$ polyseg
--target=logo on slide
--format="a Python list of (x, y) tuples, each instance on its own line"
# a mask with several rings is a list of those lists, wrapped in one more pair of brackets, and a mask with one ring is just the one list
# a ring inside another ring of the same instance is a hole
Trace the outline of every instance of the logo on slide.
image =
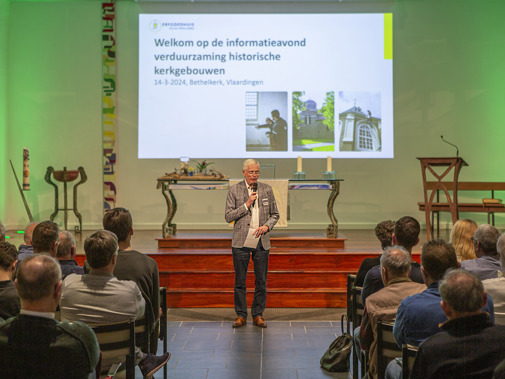
[(160, 30), (162, 26), (162, 25), (159, 21), (155, 20), (152, 20), (149, 25), (149, 29), (154, 32), (156, 32)]

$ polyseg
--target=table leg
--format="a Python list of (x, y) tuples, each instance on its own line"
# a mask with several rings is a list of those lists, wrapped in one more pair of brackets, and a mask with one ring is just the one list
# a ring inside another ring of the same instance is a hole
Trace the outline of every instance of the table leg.
[(47, 169), (46, 173), (45, 178), (44, 178), (46, 182), (54, 187), (55, 191), (55, 208), (54, 212), (50, 215), (50, 221), (54, 221), (54, 219), (58, 213), (59, 211), (59, 205), (58, 186), (54, 183), (52, 182), (51, 177), (52, 173), (54, 172), (54, 168), (50, 165)]
[(338, 238), (338, 221), (334, 215), (333, 208), (335, 200), (339, 194), (340, 181), (329, 181), (332, 186), (332, 191), (331, 191), (327, 206), (327, 212), (329, 217), (332, 224), (329, 224), (327, 228), (327, 238)]
[[(170, 188), (170, 183), (162, 183), (161, 187), (162, 193), (165, 198), (167, 206), (167, 214), (165, 219), (162, 225), (162, 232), (163, 238), (171, 237), (176, 234), (176, 224), (171, 222), (173, 219), (177, 210), (177, 202), (172, 190)], [(171, 197), (169, 199), (168, 193)]]
[(82, 215), (78, 212), (77, 203), (77, 187), (87, 181), (87, 176), (85, 172), (83, 167), (79, 167), (78, 170), (79, 170), (81, 179), (78, 183), (74, 185), (73, 190), (73, 210), (76, 217), (78, 218), (79, 222), (79, 230), (76, 230), (76, 232), (82, 232)]
[(67, 169), (65, 166), (63, 172), (64, 193), (64, 224), (65, 230), (68, 230), (68, 205), (67, 186)]

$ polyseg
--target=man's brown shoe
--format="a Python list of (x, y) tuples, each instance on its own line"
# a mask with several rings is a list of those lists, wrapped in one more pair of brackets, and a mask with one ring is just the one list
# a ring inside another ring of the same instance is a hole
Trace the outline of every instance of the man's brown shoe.
[(234, 322), (232, 326), (234, 328), (238, 328), (246, 325), (247, 321), (242, 317), (237, 317)]
[(258, 317), (254, 318), (253, 323), (255, 325), (262, 328), (266, 328), (267, 326), (267, 325), (264, 320), (262, 316), (256, 316)]

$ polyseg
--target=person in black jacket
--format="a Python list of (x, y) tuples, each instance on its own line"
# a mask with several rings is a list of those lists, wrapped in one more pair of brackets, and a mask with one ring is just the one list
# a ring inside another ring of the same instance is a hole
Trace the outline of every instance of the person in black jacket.
[(481, 308), (486, 304), (487, 295), (479, 278), (475, 275), (463, 269), (455, 269), (447, 272), (439, 285), (440, 294), (442, 298), (441, 307), (448, 319), (445, 323), (441, 325), (442, 332), (434, 335), (425, 340), (420, 346), (411, 373), (411, 379), (450, 378), (492, 378), (495, 367), (505, 358), (505, 326), (495, 326), (487, 313), (482, 312)]
[[(392, 245), (392, 237), (394, 230), (395, 222), (391, 220), (386, 220), (379, 222), (375, 228), (375, 235), (379, 240), (381, 244), (381, 249), (383, 250), (387, 247)], [(354, 285), (357, 287), (362, 287), (367, 273), (370, 269), (380, 264), (380, 255), (373, 258), (365, 258), (362, 262), (357, 273)]]

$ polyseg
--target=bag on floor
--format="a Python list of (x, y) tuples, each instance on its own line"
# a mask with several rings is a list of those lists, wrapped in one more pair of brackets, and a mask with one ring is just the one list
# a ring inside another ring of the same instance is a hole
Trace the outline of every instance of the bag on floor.
[(336, 338), (330, 345), (320, 360), (320, 364), (323, 369), (330, 372), (342, 372), (349, 371), (350, 367), (350, 357), (352, 353), (353, 340), (351, 335), (347, 332), (344, 332), (344, 320), (346, 316), (342, 314), (341, 323), (342, 335)]

